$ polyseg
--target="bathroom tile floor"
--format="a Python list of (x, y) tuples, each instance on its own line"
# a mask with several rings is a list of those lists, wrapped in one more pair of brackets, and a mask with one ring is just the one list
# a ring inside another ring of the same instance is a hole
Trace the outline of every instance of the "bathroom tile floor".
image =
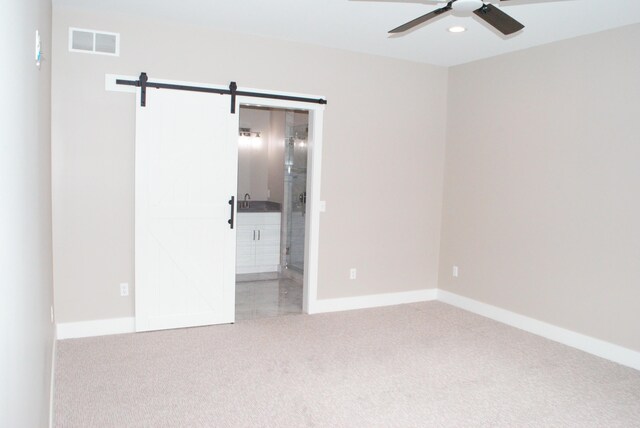
[(303, 288), (302, 283), (296, 281), (290, 278), (280, 277), (273, 279), (264, 279), (247, 281), (241, 280), (236, 282), (236, 321), (270, 317), (302, 313), (302, 306)]

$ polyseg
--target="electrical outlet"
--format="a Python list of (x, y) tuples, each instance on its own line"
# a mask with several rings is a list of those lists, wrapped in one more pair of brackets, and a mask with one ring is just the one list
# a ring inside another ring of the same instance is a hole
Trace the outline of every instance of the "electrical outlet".
[(355, 280), (357, 276), (357, 272), (356, 268), (351, 268), (349, 272), (349, 276), (351, 280)]
[(128, 283), (120, 283), (120, 296), (124, 297), (129, 295), (129, 287)]
[(454, 265), (452, 269), (452, 276), (454, 277), (458, 277), (459, 275), (459, 270), (458, 266), (456, 266)]

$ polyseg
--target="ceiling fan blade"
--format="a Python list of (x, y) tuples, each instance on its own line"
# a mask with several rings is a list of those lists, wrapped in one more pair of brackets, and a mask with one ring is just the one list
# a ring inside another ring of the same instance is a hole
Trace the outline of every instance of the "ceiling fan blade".
[(500, 10), (490, 4), (487, 4), (474, 11), (475, 16), (476, 15), (505, 35), (508, 35), (516, 32), (524, 28), (524, 25)]
[(433, 11), (417, 18), (400, 26), (389, 31), (388, 33), (399, 33), (404, 32), (425, 22), (441, 15), (448, 12), (452, 9), (451, 5), (452, 1), (444, 7)]

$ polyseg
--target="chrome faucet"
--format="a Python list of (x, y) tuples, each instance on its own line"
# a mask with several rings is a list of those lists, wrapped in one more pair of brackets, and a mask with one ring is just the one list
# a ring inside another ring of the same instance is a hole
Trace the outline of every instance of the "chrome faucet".
[(249, 202), (251, 198), (249, 193), (245, 193), (244, 197), (243, 206), (245, 208), (249, 208), (250, 204), (250, 202)]

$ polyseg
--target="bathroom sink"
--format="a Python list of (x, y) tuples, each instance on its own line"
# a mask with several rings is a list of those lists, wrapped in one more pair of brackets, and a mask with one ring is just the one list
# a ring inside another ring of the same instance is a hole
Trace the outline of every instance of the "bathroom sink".
[(250, 200), (245, 202), (246, 201), (238, 200), (237, 212), (239, 213), (246, 212), (250, 213), (261, 212), (281, 212), (281, 204), (276, 202), (270, 201), (254, 201)]

